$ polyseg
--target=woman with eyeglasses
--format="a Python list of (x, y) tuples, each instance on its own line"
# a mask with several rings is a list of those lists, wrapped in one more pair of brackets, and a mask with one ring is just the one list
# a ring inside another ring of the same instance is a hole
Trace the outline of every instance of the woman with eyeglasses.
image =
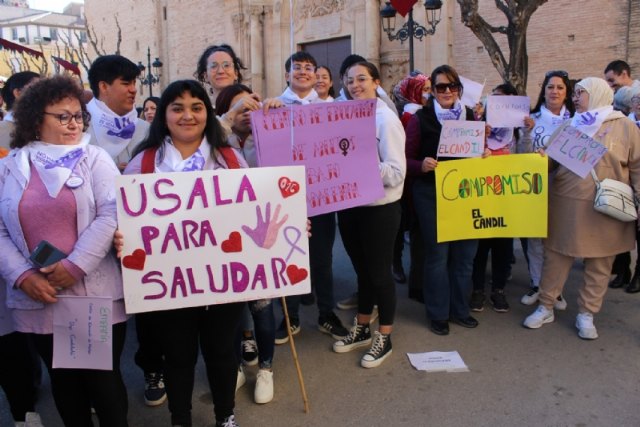
[[(101, 148), (89, 144), (89, 135), (84, 133), (89, 125), (89, 117), (83, 99), (83, 89), (69, 77), (57, 76), (34, 83), (25, 90), (15, 108), (15, 131), (11, 144), (13, 151), (0, 165), (0, 246), (3, 252), (3, 260), (0, 264), (0, 275), (7, 288), (7, 306), (13, 310), (13, 319), (16, 330), (29, 334), (49, 372), (54, 402), (65, 426), (91, 426), (92, 406), (102, 426), (127, 426), (127, 395), (120, 371), (120, 358), (124, 344), (127, 318), (124, 305), (122, 282), (119, 266), (111, 249), (116, 223), (115, 177), (120, 174), (109, 154)], [(74, 369), (52, 369), (53, 349), (53, 313), (60, 296), (88, 296), (112, 298), (112, 320), (113, 370)], [(62, 259), (49, 265), (45, 260), (39, 264), (36, 248), (44, 242), (61, 252)]]
[(425, 248), (425, 259), (423, 283), (423, 289), (426, 311), (431, 331), (438, 335), (447, 335), (449, 331), (449, 320), (466, 328), (475, 328), (479, 323), (469, 313), (469, 298), (471, 291), (471, 279), (473, 260), (477, 247), (477, 240), (462, 240), (443, 243), (437, 243), (437, 231), (435, 171), (438, 165), (437, 150), (444, 120), (474, 120), (474, 112), (463, 105), (460, 100), (463, 88), (457, 71), (449, 65), (442, 65), (433, 70), (431, 75), (432, 95), (422, 109), (418, 110), (408, 125), (406, 151), (408, 174), (414, 178), (413, 193), (414, 202)]
[[(532, 149), (534, 152), (544, 148), (548, 143), (553, 132), (563, 123), (571, 119), (575, 112), (575, 108), (572, 99), (572, 85), (567, 72), (560, 70), (553, 70), (546, 73), (540, 91), (537, 101), (531, 112), (530, 117), (534, 123), (530, 133)], [(530, 278), (530, 289), (520, 300), (523, 305), (534, 305), (538, 300), (544, 253), (544, 239), (536, 238), (528, 238), (522, 242), (526, 253)], [(560, 294), (555, 304), (555, 308), (559, 310), (566, 310), (567, 303)]]
[[(524, 320), (524, 327), (535, 329), (554, 321), (554, 307), (576, 258), (584, 258), (584, 277), (579, 288), (578, 305), (579, 312), (575, 324), (580, 338), (590, 340), (598, 338), (598, 333), (594, 323), (594, 317), (601, 309), (615, 255), (634, 248), (636, 221), (624, 222), (595, 211), (593, 205), (596, 192), (596, 178), (589, 175), (583, 179), (562, 165), (550, 162), (555, 172), (549, 195), (549, 213), (548, 236), (544, 244), (545, 250), (538, 309)], [(607, 151), (593, 169), (598, 180), (610, 178), (632, 186), (635, 190), (635, 198), (640, 197), (640, 132), (633, 122), (612, 107), (613, 93), (605, 80), (591, 76), (577, 83), (573, 95), (576, 112), (569, 124), (607, 147)]]

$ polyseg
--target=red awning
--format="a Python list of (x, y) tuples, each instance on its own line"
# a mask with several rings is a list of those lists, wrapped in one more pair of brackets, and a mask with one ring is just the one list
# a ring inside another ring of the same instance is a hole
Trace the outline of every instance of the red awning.
[(21, 53), (25, 53), (34, 57), (43, 58), (43, 53), (21, 45), (14, 43), (0, 37), (0, 46), (8, 50), (15, 52)]
[(55, 56), (51, 56), (51, 58), (63, 68), (79, 76), (81, 75), (80, 70), (78, 66), (76, 64)]

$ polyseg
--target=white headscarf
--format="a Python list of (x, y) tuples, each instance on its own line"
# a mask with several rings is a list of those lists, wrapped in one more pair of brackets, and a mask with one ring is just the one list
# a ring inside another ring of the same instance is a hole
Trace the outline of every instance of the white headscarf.
[[(584, 79), (577, 83), (576, 87), (582, 88), (588, 92), (589, 96), (588, 111), (580, 113), (576, 112), (572, 119), (571, 125), (592, 138), (607, 118), (614, 112), (612, 104), (613, 100), (613, 92), (606, 81), (600, 78), (592, 77)], [(617, 113), (622, 116), (618, 111)]]

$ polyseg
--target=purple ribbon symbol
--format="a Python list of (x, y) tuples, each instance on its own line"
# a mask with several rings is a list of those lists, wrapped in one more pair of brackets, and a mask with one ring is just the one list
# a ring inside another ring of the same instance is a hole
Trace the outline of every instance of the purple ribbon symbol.
[[(283, 231), (284, 237), (287, 243), (290, 245), (291, 249), (285, 259), (287, 263), (293, 254), (294, 251), (299, 251), (302, 255), (306, 255), (305, 251), (297, 245), (302, 236), (302, 232), (297, 228), (293, 226), (286, 226)], [(293, 232), (293, 239), (289, 236), (288, 232)]]

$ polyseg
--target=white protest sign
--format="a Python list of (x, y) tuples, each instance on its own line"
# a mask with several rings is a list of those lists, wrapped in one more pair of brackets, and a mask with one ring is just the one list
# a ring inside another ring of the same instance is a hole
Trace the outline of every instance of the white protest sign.
[(132, 313), (262, 299), (310, 292), (305, 174), (304, 166), (262, 168), (132, 175), (117, 177), (118, 224), (124, 235), (123, 268), (125, 303), (127, 312)]
[(449, 157), (464, 158), (475, 157), (479, 157), (483, 154), (484, 148), (485, 122), (476, 121), (446, 120), (443, 123), (437, 154), (438, 158)]
[(113, 370), (112, 341), (112, 299), (108, 297), (59, 296), (53, 307), (53, 368), (84, 369)]
[(524, 117), (529, 116), (530, 110), (530, 98), (527, 96), (519, 96), (489, 95), (487, 99), (486, 115), (488, 124), (492, 127), (524, 127)]
[(407, 353), (410, 362), (415, 369), (430, 372), (469, 372), (468, 368), (457, 351), (445, 352), (433, 351), (435, 352), (417, 353)]
[(484, 84), (479, 83), (461, 76), (460, 75), (460, 80), (463, 86), (463, 93), (461, 98), (461, 102), (468, 107), (473, 108), (479, 103), (484, 89)]
[(582, 178), (585, 178), (608, 150), (604, 145), (575, 128), (571, 126), (567, 126), (561, 129), (551, 141), (545, 151), (547, 155)]

